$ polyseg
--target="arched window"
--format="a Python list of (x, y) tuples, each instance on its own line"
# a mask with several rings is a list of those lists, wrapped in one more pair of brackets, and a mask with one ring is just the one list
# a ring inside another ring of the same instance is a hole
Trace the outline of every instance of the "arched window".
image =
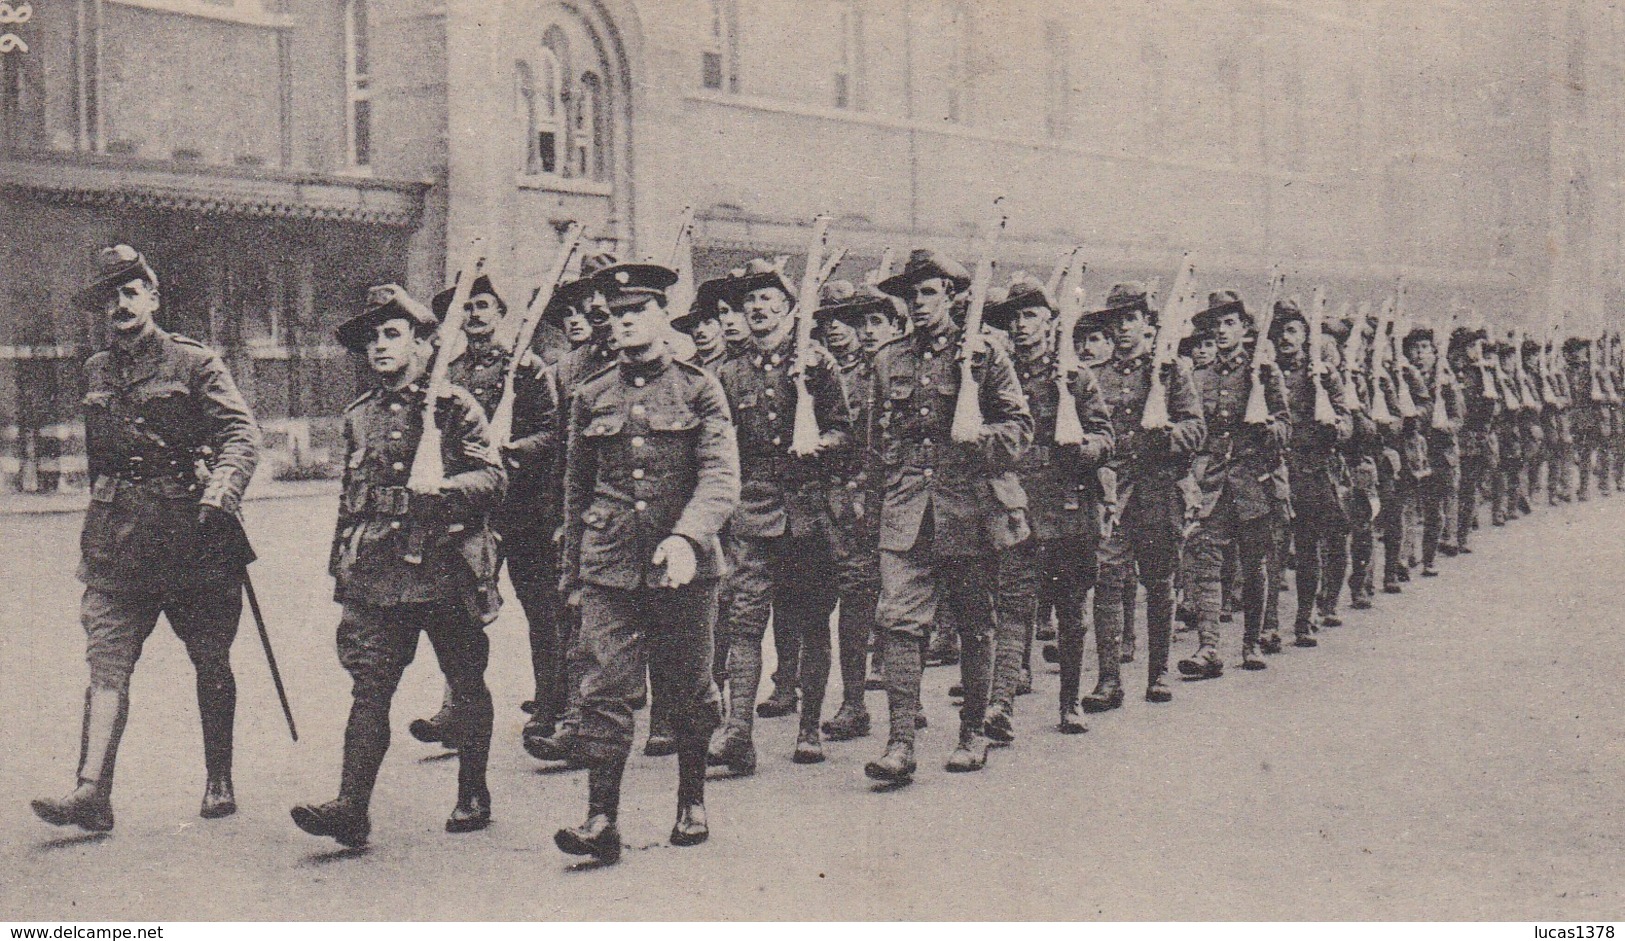
[(549, 48), (542, 47), (537, 49), (531, 61), (520, 60), (516, 64), (516, 108), (525, 128), (525, 172), (529, 174), (556, 174), (560, 172), (565, 120), (562, 93), (562, 76), (557, 59)]
[(601, 179), (605, 176), (602, 155), (605, 150), (600, 130), (601, 80), (594, 72), (583, 73), (575, 98), (572, 134), (573, 161), (572, 166), (573, 175), (580, 178)]
[(737, 70), (737, 49), (735, 43), (735, 26), (732, 0), (709, 0), (710, 17), (701, 52), (701, 75), (703, 88), (736, 93), (739, 89)]

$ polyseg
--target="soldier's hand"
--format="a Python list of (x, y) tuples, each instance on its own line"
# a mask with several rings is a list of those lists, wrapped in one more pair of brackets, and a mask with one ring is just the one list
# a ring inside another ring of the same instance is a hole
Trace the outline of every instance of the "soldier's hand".
[(697, 574), (697, 562), (692, 544), (685, 537), (675, 535), (664, 538), (654, 553), (651, 562), (655, 566), (665, 565), (665, 572), (661, 580), (662, 587), (679, 588), (691, 582)]
[(425, 497), (439, 497), (443, 492), (444, 480), (431, 480), (427, 481), (409, 482), (409, 490), (414, 496)]

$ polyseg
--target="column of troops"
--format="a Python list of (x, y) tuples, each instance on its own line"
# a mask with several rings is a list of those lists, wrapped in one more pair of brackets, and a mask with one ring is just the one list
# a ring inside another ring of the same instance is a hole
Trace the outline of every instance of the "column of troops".
[[(792, 762), (821, 763), (826, 745), (872, 734), (865, 690), (885, 690), (886, 743), (865, 774), (895, 786), (916, 775), (925, 667), (957, 662), (960, 725), (945, 770), (974, 773), (1016, 738), (1016, 703), (1032, 689), (1033, 652), (1059, 668), (1058, 730), (1072, 734), (1124, 701), (1124, 667), (1137, 659), (1142, 590), (1147, 702), (1170, 703), (1175, 634), (1195, 635), (1173, 668), (1188, 679), (1220, 678), (1235, 646), (1223, 636), (1240, 616), (1240, 668), (1262, 671), (1284, 647), (1278, 600), (1295, 572), (1292, 646), (1312, 649), (1345, 600), (1358, 611), (1471, 547), (1485, 501), (1494, 527), (1549, 505), (1606, 494), (1625, 480), (1625, 363), (1619, 335), (1534, 337), (1452, 321), (1438, 329), (1396, 317), (1395, 301), (1327, 317), (1324, 299), (1281, 298), (1256, 309), (1232, 289), (1199, 296), (1184, 276), (1162, 306), (1150, 285), (1120, 282), (1089, 312), (1074, 278), (1015, 276), (1003, 290), (943, 254), (920, 250), (896, 273), (792, 286), (779, 263), (761, 260), (699, 285), (685, 309), (672, 311), (673, 268), (590, 255), (578, 274), (513, 312), (490, 275), (478, 272), (424, 306), (396, 285), (377, 287), (337, 335), (366, 365), (374, 382), (344, 413), (345, 469), (329, 563), (341, 609), (336, 649), (353, 682), (337, 799), (292, 809), (298, 827), (354, 848), (368, 842), (372, 789), (390, 742), (390, 702), (425, 633), (447, 682), (444, 708), (409, 731), (458, 752), (458, 790), (447, 831), (482, 830), (493, 814), (486, 777), (494, 704), (484, 678), (504, 563), (528, 624), (534, 684), (521, 744), (535, 758), (588, 770), (588, 817), (554, 837), (563, 851), (613, 863), (622, 852), (617, 810), (638, 709), (650, 707), (646, 755), (678, 755), (676, 846), (705, 841), (707, 768), (748, 776), (758, 767), (758, 719), (797, 716)], [(111, 345), (87, 361), (84, 407), (92, 486), (79, 566), (89, 669), (76, 789), (32, 804), (44, 821), (101, 832), (113, 828), (111, 786), (135, 661), (163, 613), (195, 663), (207, 771), (202, 817), (231, 815), (235, 685), (228, 653), (238, 625), (248, 548), (237, 511), (260, 449), (255, 421), (217, 353), (157, 326), (159, 281), (141, 253), (122, 245), (104, 250), (80, 302), (105, 320)], [(1082, 692), (1086, 636), (1094, 628), (1096, 686)], [(772, 692), (760, 698), (768, 631), (774, 642)], [(501, 329), (540, 305), (534, 331)], [(832, 666), (839, 668), (840, 704), (825, 708)]]

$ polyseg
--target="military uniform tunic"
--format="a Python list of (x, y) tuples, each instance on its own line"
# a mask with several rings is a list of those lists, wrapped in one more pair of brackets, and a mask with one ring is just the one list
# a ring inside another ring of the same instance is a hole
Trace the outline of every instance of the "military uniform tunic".
[(219, 356), (194, 340), (156, 328), (130, 351), (118, 346), (96, 354), (86, 362), (85, 432), (92, 495), (82, 530), (78, 577), (86, 586), (81, 611), (93, 684), (123, 689), (160, 612), (166, 616), (201, 670), (229, 671), (229, 651), (240, 617), (242, 568), (252, 558), (224, 532), (206, 529), (199, 521), (200, 505), (208, 504), (234, 514), (256, 466), (260, 437), (252, 415)]
[[(697, 366), (675, 362), (663, 348), (646, 361), (623, 358), (583, 381), (572, 401), (564, 501), (562, 592), (581, 591), (581, 733), (589, 762), (623, 760), (631, 746), (634, 699), (643, 691), (645, 662), (654, 685), (653, 701), (664, 704), (678, 738), (704, 739), (719, 722), (718, 696), (711, 674), (711, 627), (715, 590), (722, 566), (718, 534), (739, 503), (738, 449), (728, 406), (718, 381)], [(698, 563), (696, 580), (681, 588), (660, 587), (663, 570), (650, 562), (658, 544), (673, 534), (691, 542)]]

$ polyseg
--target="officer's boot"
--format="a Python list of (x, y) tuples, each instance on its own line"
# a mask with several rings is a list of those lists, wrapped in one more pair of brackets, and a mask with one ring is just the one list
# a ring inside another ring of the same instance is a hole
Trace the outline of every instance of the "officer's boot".
[(234, 716), (236, 700), (236, 687), (229, 663), (198, 666), (196, 684), (202, 728), (206, 771), (206, 788), (201, 804), (200, 815), (211, 820), (235, 814), (237, 808), (234, 796), (232, 777)]
[(487, 766), (494, 719), (492, 702), (488, 690), (484, 695), (470, 702), (458, 704), (456, 737), (461, 746), (459, 751), (458, 795), (456, 805), (444, 825), (447, 833), (473, 832), (488, 827), (492, 819), (491, 796), (487, 784)]
[(961, 673), (965, 696), (961, 712), (960, 734), (958, 746), (945, 765), (946, 770), (952, 772), (967, 772), (979, 770), (985, 766), (990, 742), (985, 735), (988, 699), (991, 691), (993, 659), (993, 638), (973, 631), (961, 633)]
[(922, 650), (918, 639), (907, 635), (886, 633), (882, 637), (882, 652), (887, 685), (889, 720), (889, 736), (885, 754), (879, 759), (866, 764), (865, 773), (870, 779), (899, 784), (909, 782), (916, 769), (914, 746), (916, 734), (916, 720), (920, 713), (920, 689), (923, 666)]
[(707, 761), (711, 766), (726, 766), (732, 774), (743, 776), (754, 774), (756, 766), (756, 754), (752, 738), (756, 696), (759, 688), (762, 666), (760, 639), (735, 635), (729, 647), (729, 709), (727, 722), (709, 749)]
[(114, 820), (110, 799), (116, 755), (128, 715), (128, 696), (126, 692), (105, 687), (92, 686), (86, 691), (82, 722), (81, 753), (75, 790), (62, 799), (42, 798), (31, 802), (32, 809), (42, 820), (57, 826), (73, 825), (90, 832), (107, 832), (113, 830)]
[(1198, 648), (1191, 657), (1179, 661), (1177, 666), (1182, 675), (1209, 679), (1221, 676), (1223, 671), (1223, 662), (1217, 651), (1219, 639), (1218, 626), (1218, 610), (1222, 603), (1222, 584), (1215, 578), (1204, 576), (1196, 582), (1197, 595), (1197, 620)]
[(1164, 703), (1171, 701), (1172, 695), (1165, 679), (1167, 671), (1171, 642), (1174, 604), (1171, 578), (1157, 579), (1146, 582), (1148, 682), (1145, 698), (1149, 703)]
[[(1297, 591), (1296, 605), (1297, 609), (1294, 627), (1295, 646), (1302, 648), (1313, 648), (1319, 643), (1312, 635), (1317, 629), (1314, 614), (1315, 597), (1319, 589), (1319, 562), (1315, 547), (1308, 546), (1298, 560), (1298, 567), (1296, 571)], [(1255, 669), (1244, 656), (1243, 668)]]
[[(1098, 624), (1095, 632), (1098, 664), (1097, 685), (1091, 693), (1082, 697), (1081, 706), (1085, 713), (1101, 713), (1121, 707), (1124, 697), (1121, 683), (1120, 630), (1102, 629)], [(1125, 610), (1123, 630), (1127, 629), (1127, 614)]]
[(1327, 627), (1338, 627), (1343, 623), (1337, 613), (1339, 601), (1348, 571), (1349, 560), (1348, 539), (1347, 534), (1332, 534), (1325, 543), (1321, 571), (1321, 583), (1318, 590), (1317, 607), (1321, 625)]
[(836, 741), (847, 740), (868, 735), (870, 720), (864, 702), (867, 649), (872, 628), (872, 618), (861, 617), (858, 611), (848, 609), (860, 606), (862, 601), (849, 605), (854, 599), (843, 597), (840, 603), (837, 632), (839, 665), (842, 689), (842, 702), (833, 719), (822, 723), (823, 734)]
[(416, 739), (427, 744), (442, 744), (449, 748), (456, 748), (455, 736), (448, 734), (454, 723), (455, 712), (451, 688), (448, 683), (444, 689), (442, 706), (435, 715), (427, 719), (415, 719), (409, 724), (408, 731)]
[(577, 827), (557, 830), (554, 843), (563, 852), (573, 855), (590, 856), (607, 865), (618, 862), (622, 848), (617, 823), (622, 779), (625, 765), (624, 757), (596, 762), (590, 766), (588, 816), (584, 823)]
[(369, 801), (389, 743), (389, 699), (356, 698), (352, 703), (344, 738), (344, 748), (339, 795), (335, 800), (319, 805), (298, 805), (291, 810), (291, 817), (299, 828), (313, 835), (331, 837), (349, 849), (365, 846), (370, 835)]
[(802, 656), (802, 638), (800, 632), (783, 624), (775, 617), (772, 632), (777, 664), (771, 678), (774, 685), (773, 693), (765, 700), (756, 706), (757, 715), (763, 718), (776, 718), (791, 714), (797, 710), (798, 688)]
[(1136, 653), (1136, 643), (1135, 626), (1137, 615), (1139, 586), (1132, 567), (1123, 582), (1122, 625), (1119, 644), (1120, 663), (1133, 663)]
[[(822, 763), (825, 759), (821, 741), (820, 718), (822, 710), (823, 690), (814, 692), (809, 685), (803, 699), (796, 743), (792, 756), (793, 764), (813, 764)], [(805, 649), (802, 656), (806, 659)]]
[(655, 757), (663, 757), (678, 753), (679, 747), (665, 704), (657, 698), (651, 702), (648, 731), (643, 751), (646, 756)]
[(685, 735), (678, 743), (679, 782), (677, 800), (677, 816), (669, 841), (676, 846), (693, 846), (705, 842), (709, 835), (704, 799), (706, 768), (706, 740), (703, 736)]

